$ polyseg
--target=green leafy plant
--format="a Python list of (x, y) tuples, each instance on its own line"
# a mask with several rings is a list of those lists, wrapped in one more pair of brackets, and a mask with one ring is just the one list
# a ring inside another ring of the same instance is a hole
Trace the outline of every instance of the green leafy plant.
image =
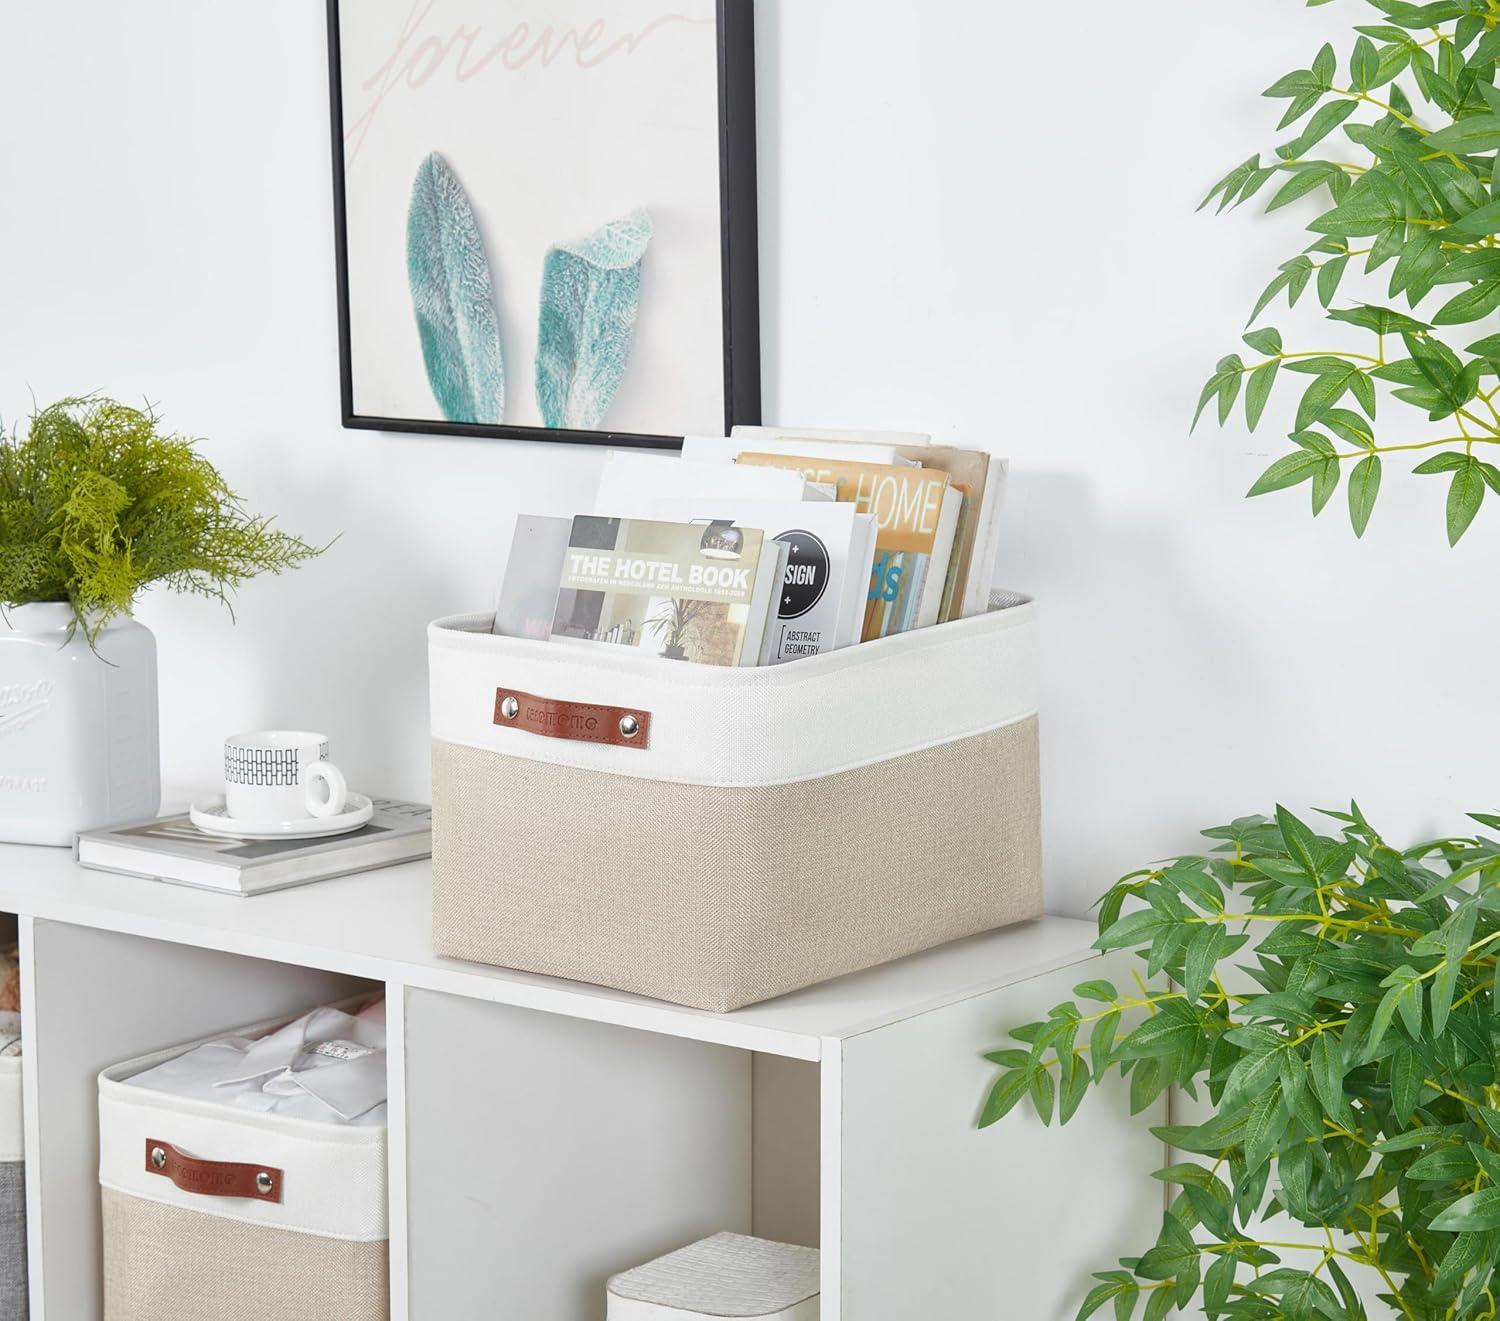
[(25, 437), (0, 438), (0, 604), (68, 602), (92, 642), (110, 621), (128, 613), (141, 590), (154, 584), (227, 602), (227, 592), (255, 575), (287, 570), (320, 553), (317, 547), (271, 528), (270, 520), (248, 514), (215, 468), (184, 438), (163, 433), (156, 415), (101, 398), (66, 399), (34, 414)]
[[(1214, 1106), (1206, 1122), (1155, 1130), (1184, 1158), (1154, 1176), (1179, 1189), (1154, 1244), (1101, 1275), (1077, 1314), (1083, 1319), (1112, 1304), (1116, 1319), (1159, 1318), (1196, 1297), (1207, 1317), (1255, 1321), (1365, 1318), (1354, 1283), (1365, 1272), (1396, 1315), (1412, 1321), (1493, 1320), (1500, 1295), (1500, 1084), (1497, 1080), (1497, 958), (1500, 954), (1500, 844), (1482, 835), (1394, 848), (1351, 806), (1332, 835), (1320, 835), (1285, 809), (1203, 832), (1215, 849), (1124, 876), (1101, 901), (1099, 949), (1133, 951), (1142, 962), (1134, 990), (1087, 981), (1043, 1020), (1012, 1030), (1016, 1044), (987, 1056), (1002, 1069), (980, 1115), (987, 1127), (1027, 1098), (1044, 1121), (1070, 1119), (1091, 1087), (1112, 1072), (1128, 1077), (1131, 1107), (1138, 1113), (1174, 1084)], [(1287, 1251), (1306, 1246), (1303, 1264), (1283, 1264)], [(1500, 830), (1500, 816), (1475, 815), (1480, 826)], [(1249, 991), (1235, 994), (1232, 962)], [(1279, 1230), (1285, 1220), (1313, 1233)]]
[[(1365, 0), (1377, 21), (1355, 26), (1345, 55), (1325, 44), (1308, 67), (1282, 76), (1264, 95), (1288, 103), (1278, 128), (1293, 132), (1267, 159), (1251, 155), (1216, 184), (1203, 205), (1239, 206), (1272, 184), (1267, 211), (1310, 197), (1332, 203), (1307, 225), (1316, 241), (1281, 266), (1252, 311), (1252, 325), (1283, 293), (1291, 307), (1312, 287), (1341, 343), (1353, 329), (1369, 338), (1357, 348), (1287, 347), (1278, 328), (1264, 324), (1244, 335), (1252, 358), (1233, 352), (1220, 360), (1199, 401), (1198, 417), (1212, 404), (1222, 426), (1242, 397), (1245, 420), (1253, 432), (1276, 385), (1294, 375), (1302, 386), (1289, 453), (1277, 458), (1249, 490), (1254, 496), (1310, 483), (1313, 514), (1325, 508), (1347, 473), (1348, 512), (1356, 535), (1364, 535), (1381, 489), (1385, 455), (1416, 456), (1413, 473), (1446, 478), (1449, 543), (1463, 537), (1490, 491), (1500, 496), (1500, 416), (1495, 403), (1500, 373), (1500, 172), (1500, 93), (1495, 86), (1500, 44), (1500, 9), (1490, 0)], [(1361, 261), (1365, 273), (1383, 271), (1384, 296), (1335, 307), (1347, 274)], [(1376, 431), (1377, 401), (1388, 393), (1396, 418)], [(1384, 304), (1404, 299), (1405, 312)]]

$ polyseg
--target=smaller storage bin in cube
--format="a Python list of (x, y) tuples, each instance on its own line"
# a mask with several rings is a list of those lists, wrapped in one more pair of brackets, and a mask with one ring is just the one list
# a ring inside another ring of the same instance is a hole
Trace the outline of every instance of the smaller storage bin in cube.
[(728, 1318), (762, 1321), (817, 1321), (820, 1309), (819, 1252), (815, 1249), (785, 1244), (724, 1232), (612, 1278), (608, 1284), (607, 1321), (723, 1321)]
[(389, 1313), (385, 1034), (382, 1002), (317, 1010), (298, 1019), (262, 1024), (123, 1063), (100, 1075), (100, 1176), (104, 1233), (105, 1320), (113, 1321), (385, 1321)]
[(28, 1287), (21, 1046), (19, 1013), (0, 1011), (0, 1317), (12, 1321), (24, 1321), (28, 1314)]

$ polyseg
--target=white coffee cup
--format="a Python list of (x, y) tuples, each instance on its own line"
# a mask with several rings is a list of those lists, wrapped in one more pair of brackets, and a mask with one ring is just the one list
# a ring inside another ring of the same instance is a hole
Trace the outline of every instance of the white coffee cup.
[(224, 768), (226, 811), (231, 818), (255, 825), (275, 825), (291, 821), (332, 817), (344, 811), (348, 797), (347, 782), (341, 771), (329, 761), (327, 736), (309, 731), (277, 731), (246, 732), (226, 739)]

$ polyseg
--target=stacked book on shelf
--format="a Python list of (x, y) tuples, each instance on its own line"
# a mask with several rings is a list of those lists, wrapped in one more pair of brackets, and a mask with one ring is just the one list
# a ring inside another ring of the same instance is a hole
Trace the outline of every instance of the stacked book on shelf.
[(432, 812), (427, 805), (392, 799), (375, 799), (371, 820), (352, 832), (329, 838), (240, 839), (202, 833), (185, 814), (129, 825), (85, 832), (77, 838), (75, 854), (82, 866), (125, 875), (170, 882), (195, 888), (249, 896), (429, 857), (432, 845)]
[(688, 437), (680, 458), (620, 451), (607, 454), (594, 507), (569, 518), (526, 516), (519, 518), (493, 626), (497, 634), (579, 646), (629, 646), (659, 657), (725, 666), (780, 664), (985, 611), (996, 557), (1007, 465), (983, 451), (934, 446), (926, 436), (737, 427), (729, 437)]

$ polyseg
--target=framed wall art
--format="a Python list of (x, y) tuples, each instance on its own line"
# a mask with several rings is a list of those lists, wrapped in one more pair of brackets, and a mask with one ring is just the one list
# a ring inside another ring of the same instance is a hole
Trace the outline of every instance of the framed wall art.
[(620, 445), (669, 446), (687, 434), (718, 434), (732, 424), (760, 421), (760, 386), (754, 117), (753, 0), (327, 0), (343, 416), (347, 427)]

